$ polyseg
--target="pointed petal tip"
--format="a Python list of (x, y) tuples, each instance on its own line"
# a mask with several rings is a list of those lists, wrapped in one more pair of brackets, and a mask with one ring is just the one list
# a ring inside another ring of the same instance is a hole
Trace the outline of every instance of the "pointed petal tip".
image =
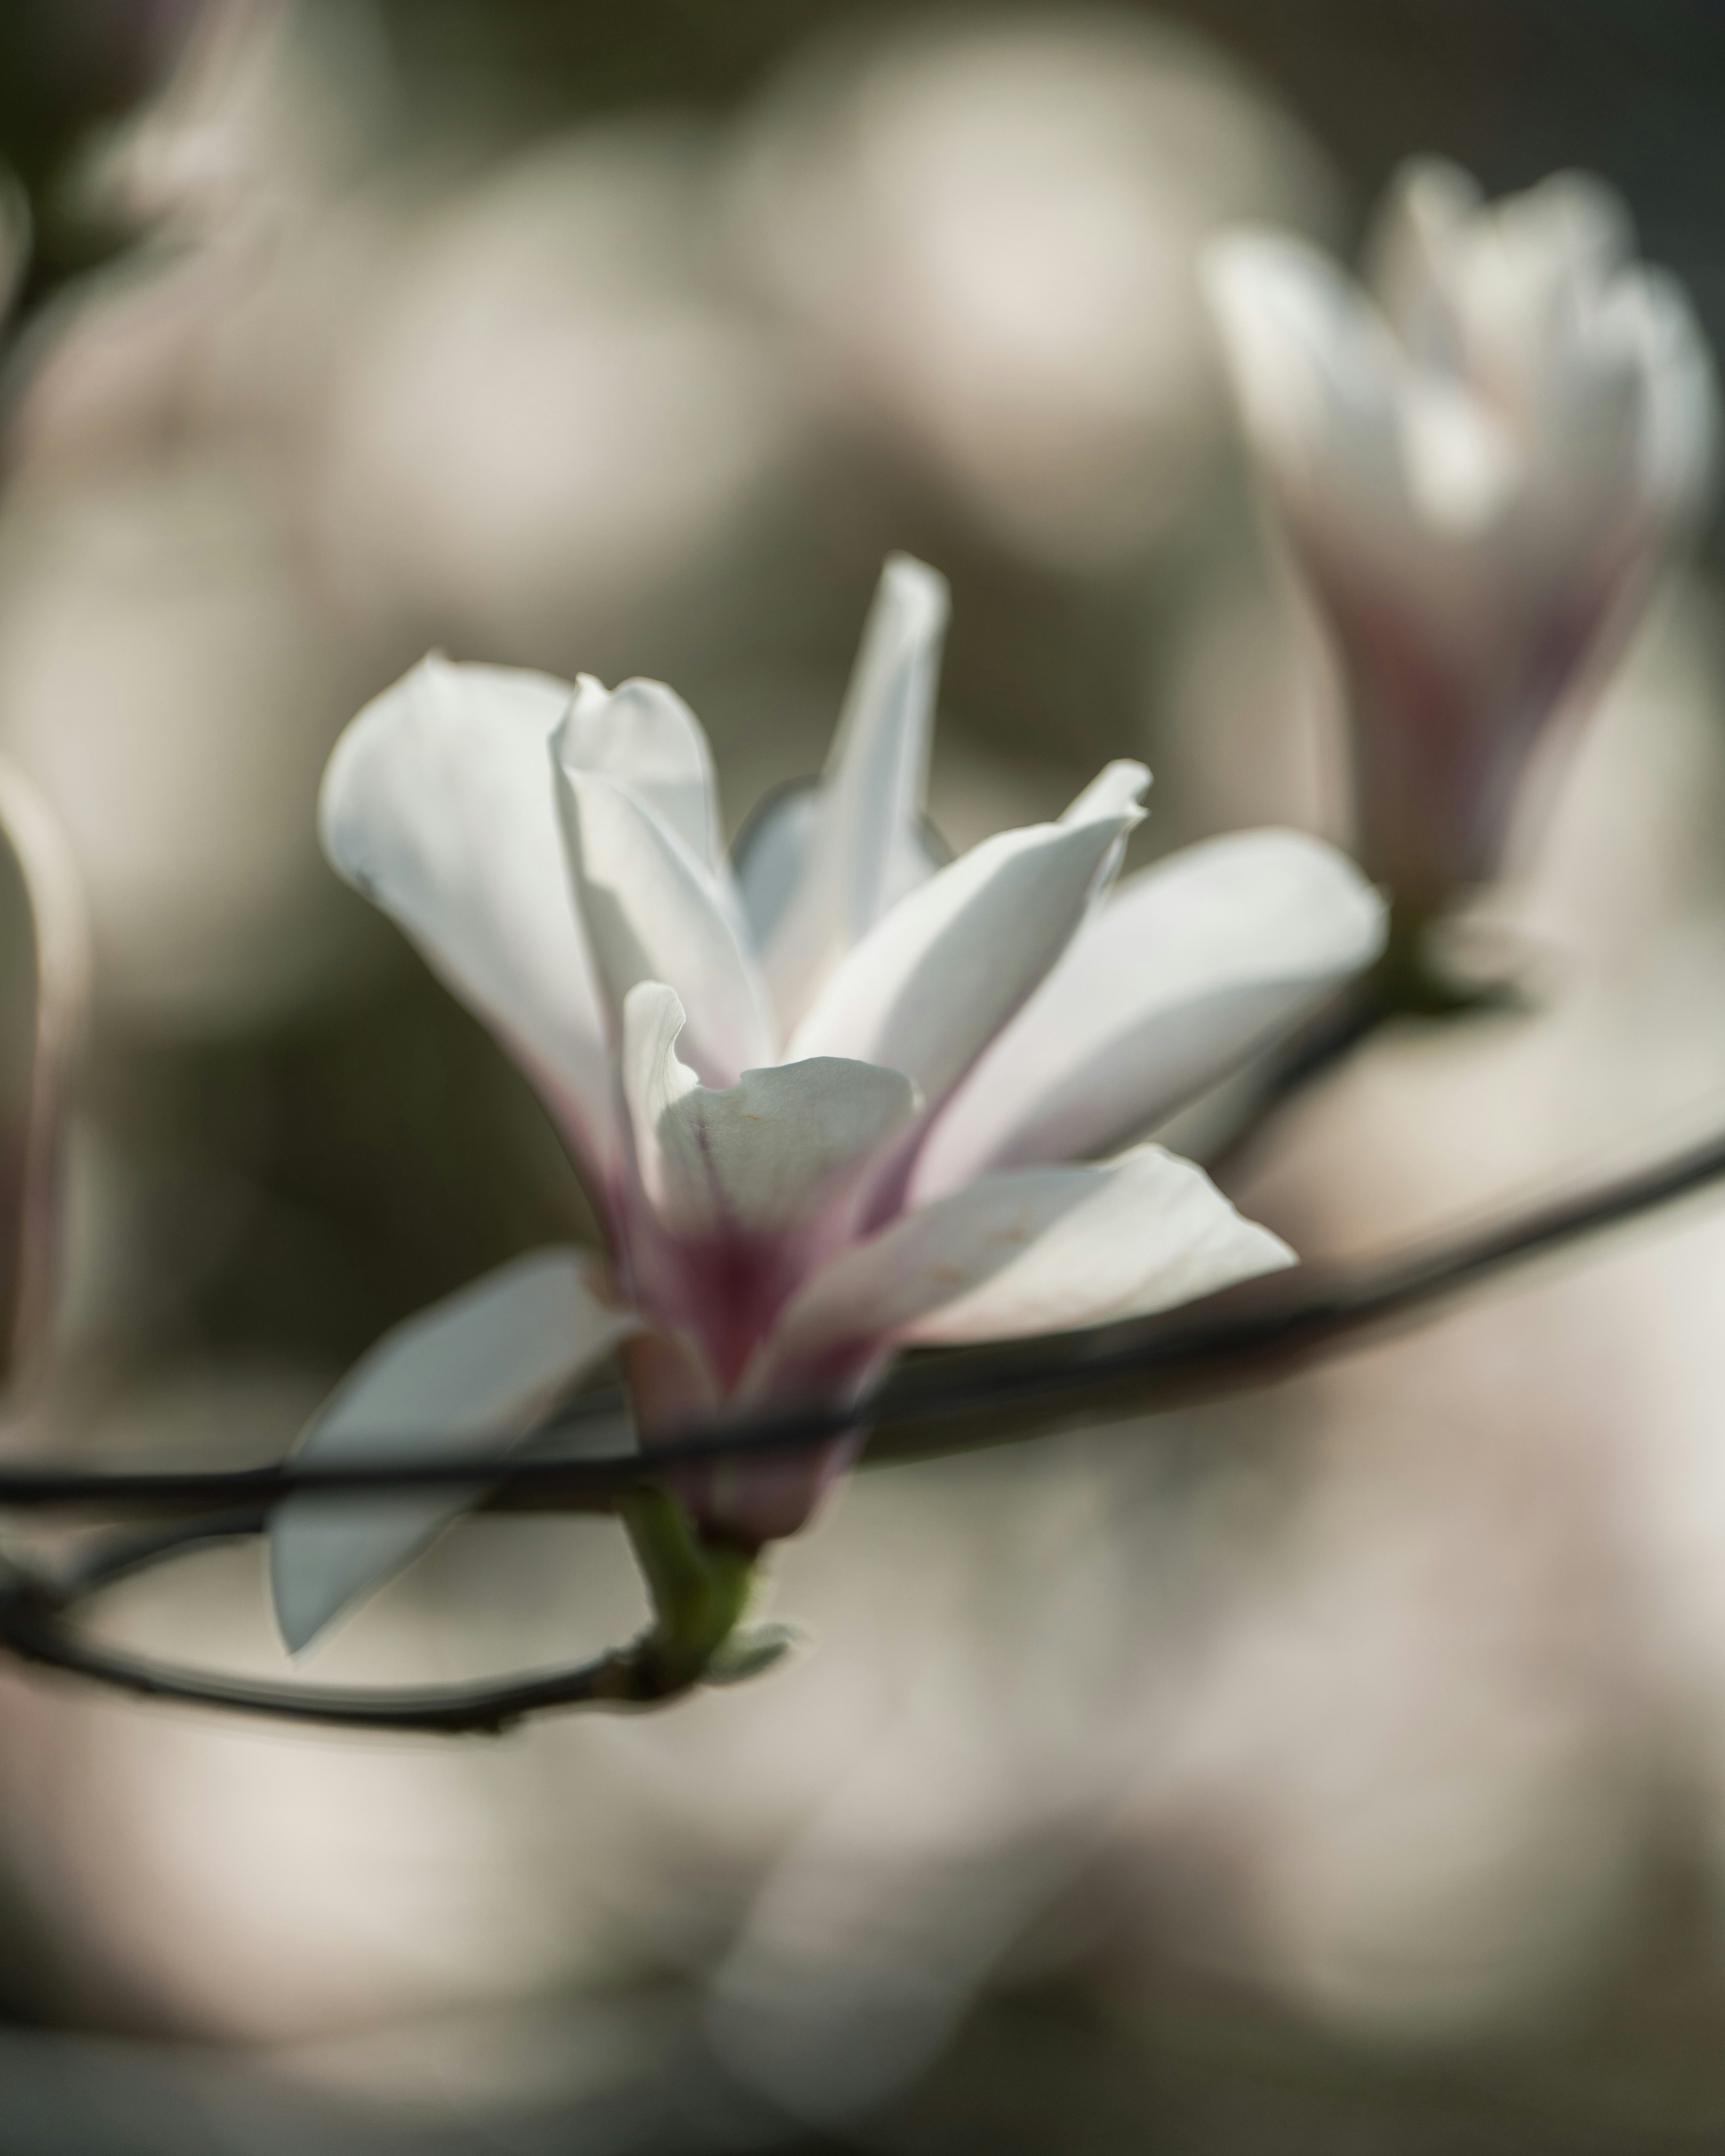
[(1147, 814), (1142, 801), (1153, 782), (1148, 767), (1133, 759), (1121, 758), (1111, 760), (1080, 793), (1059, 819), (1067, 828), (1107, 819), (1120, 822), (1123, 832), (1136, 828)]
[(662, 1016), (673, 1019), (679, 1029), (686, 1021), (685, 1009), (675, 990), (660, 980), (646, 979), (636, 983), (624, 998), (623, 1014), (625, 1026), (655, 1022)]
[(296, 1661), (303, 1656), (340, 1612), (341, 1603), (318, 1589), (319, 1586), (291, 1557), (285, 1558), (280, 1545), (272, 1538), (269, 1553), (270, 1591), (277, 1631), (286, 1653)]
[(907, 552), (897, 549), (886, 557), (880, 580), (903, 603), (917, 608), (929, 628), (943, 626), (950, 613), (950, 584), (943, 573)]
[[(302, 1434), (295, 1457), (329, 1464), (500, 1457), (512, 1450), (544, 1409), (613, 1348), (641, 1327), (637, 1314), (616, 1302), (606, 1270), (593, 1253), (560, 1245), (526, 1253), (391, 1330), (358, 1363)], [(304, 1653), (342, 1613), (388, 1581), (480, 1497), (466, 1486), (384, 1495), (294, 1493), (275, 1507), (268, 1533), (270, 1593), (279, 1630), (290, 1654)]]
[(1393, 172), (1386, 187), (1384, 199), (1389, 213), (1404, 208), (1425, 224), (1454, 228), (1467, 222), (1485, 207), (1483, 191), (1471, 172), (1459, 162), (1435, 153), (1420, 152), (1404, 159)]
[(1269, 224), (1242, 223), (1226, 228), (1203, 242), (1198, 253), (1200, 279), (1213, 303), (1221, 301), (1232, 305), (1238, 295), (1250, 299), (1266, 279), (1280, 275), (1317, 250), (1292, 234)]

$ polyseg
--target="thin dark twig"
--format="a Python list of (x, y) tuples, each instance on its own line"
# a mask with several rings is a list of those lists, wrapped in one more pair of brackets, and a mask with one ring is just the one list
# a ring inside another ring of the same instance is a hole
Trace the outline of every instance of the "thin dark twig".
[[(1494, 1273), (1625, 1221), (1725, 1178), (1725, 1135), (1661, 1163), (1413, 1255), (1369, 1266), (1299, 1269), (1166, 1317), (1042, 1346), (954, 1354), (908, 1367), (859, 1409), (802, 1409), (691, 1434), (651, 1456), (318, 1471), (280, 1467), (238, 1474), (88, 1476), (15, 1470), (0, 1479), (0, 1502), (43, 1509), (99, 1503), (113, 1511), (227, 1507), (165, 1531), (111, 1541), (56, 1579), (10, 1566), (0, 1573), (0, 1644), (23, 1660), (142, 1696), (295, 1721), (398, 1732), (495, 1732), (535, 1712), (564, 1707), (639, 1707), (662, 1703), (692, 1688), (656, 1662), (650, 1635), (576, 1668), (455, 1686), (380, 1691), (264, 1683), (157, 1665), (87, 1640), (72, 1621), (80, 1602), (125, 1577), (212, 1540), (260, 1532), (273, 1503), (292, 1489), (363, 1490), (481, 1483), (494, 1509), (610, 1509), (620, 1494), (669, 1465), (803, 1445), (867, 1414), (877, 1460), (942, 1455), (1114, 1413), (1150, 1413), (1273, 1382), (1394, 1320), (1417, 1316)], [(617, 1412), (615, 1395), (593, 1394), (565, 1412), (578, 1422)]]
[(161, 1665), (96, 1643), (74, 1630), (71, 1620), (80, 1604), (125, 1578), (201, 1546), (258, 1533), (267, 1522), (267, 1508), (257, 1508), (110, 1542), (55, 1579), (16, 1567), (0, 1568), (0, 1643), (21, 1659), (140, 1697), (326, 1726), (440, 1734), (499, 1734), (531, 1714), (567, 1707), (639, 1708), (664, 1703), (691, 1688), (686, 1681), (668, 1679), (648, 1637), (571, 1668), (453, 1686), (386, 1690), (269, 1683)]
[[(1416, 1251), (1360, 1265), (1303, 1265), (1161, 1317), (1039, 1342), (950, 1351), (906, 1363), (860, 1404), (793, 1405), (688, 1430), (646, 1454), (623, 1450), (601, 1457), (388, 1460), (324, 1465), (292, 1460), (241, 1471), (90, 1471), (22, 1464), (0, 1470), (0, 1511), (93, 1511), (135, 1518), (268, 1506), (290, 1494), (476, 1488), (490, 1510), (612, 1511), (620, 1496), (674, 1467), (792, 1449), (867, 1424), (869, 1458), (877, 1462), (935, 1456), (1087, 1418), (1160, 1411), (1268, 1384), (1392, 1321), (1411, 1319), (1492, 1275), (1627, 1221), (1725, 1178), (1725, 1133), (1666, 1160)], [(563, 1430), (614, 1420), (624, 1435), (623, 1396), (609, 1389), (578, 1397), (538, 1435), (542, 1444)]]

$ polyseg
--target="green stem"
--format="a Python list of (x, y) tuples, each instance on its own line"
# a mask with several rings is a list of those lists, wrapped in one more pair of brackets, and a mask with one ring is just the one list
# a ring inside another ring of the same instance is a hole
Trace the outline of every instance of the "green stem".
[(660, 1487), (647, 1486), (629, 1494), (620, 1512), (651, 1600), (655, 1624), (639, 1646), (643, 1674), (665, 1692), (681, 1691), (698, 1683), (738, 1625), (746, 1609), (754, 1583), (756, 1556), (736, 1546), (699, 1537), (674, 1497)]
[(1430, 934), (1439, 916), (1433, 910), (1399, 897), (1392, 900), (1385, 947), (1365, 985), (1375, 997), (1384, 1014), (1441, 1018), (1526, 1008), (1526, 998), (1513, 982), (1505, 980), (1471, 982), (1453, 978), (1433, 956)]

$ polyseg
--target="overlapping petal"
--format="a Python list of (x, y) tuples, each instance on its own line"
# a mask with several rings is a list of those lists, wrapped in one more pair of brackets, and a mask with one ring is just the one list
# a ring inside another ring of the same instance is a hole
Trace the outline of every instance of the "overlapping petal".
[(319, 809), (324, 850), (340, 873), (396, 921), (458, 995), (501, 1034), (534, 1077), (584, 1167), (601, 1179), (614, 1154), (615, 1132), (603, 1010), (576, 920), (547, 767), (547, 745), (568, 704), (568, 688), (542, 675), (490, 666), (456, 665), (434, 655), (369, 704), (343, 734), (326, 768)]
[(613, 1039), (620, 1039), (624, 1004), (630, 990), (641, 981), (657, 980), (674, 988), (687, 1013), (687, 1052), (703, 1081), (723, 1086), (733, 1083), (742, 1070), (773, 1060), (775, 1044), (757, 973), (739, 937), (738, 921), (725, 888), (631, 788), (568, 762), (572, 745), (567, 728), (557, 741), (557, 789), (568, 862), (582, 921), (610, 1014)]
[(932, 1132), (917, 1162), (912, 1195), (919, 1199), (951, 1191), (985, 1170), (1094, 1156), (1160, 1122), (1304, 1015), (1378, 953), (1385, 929), (1383, 900), (1337, 850), (1299, 832), (1267, 830), (1229, 835), (1187, 849), (1120, 883), (1079, 932), (1058, 965), (982, 1058)]
[(1274, 231), (1245, 227), (1209, 243), (1202, 262), (1206, 288), (1223, 333), (1224, 352), (1250, 429), (1289, 506), (1307, 507), (1333, 496), (1341, 512), (1393, 525), (1409, 511), (1396, 351), (1386, 326), (1336, 264), (1310, 244)]
[(675, 1052), (685, 1016), (675, 994), (662, 984), (650, 982), (632, 989), (625, 1007), (622, 1073), (644, 1188), (664, 1222), (679, 1234), (698, 1238), (783, 1236), (808, 1223), (822, 1209), (836, 1207), (882, 1147), (911, 1121), (918, 1104), (915, 1086), (901, 1072), (865, 1063), (824, 1057), (744, 1072), (736, 1086), (719, 1091), (704, 1086)]
[(932, 1114), (1052, 968), (1085, 917), (1099, 888), (1116, 872), (1124, 838), (1142, 813), (1132, 804), (1149, 778), (1141, 766), (1122, 764), (1075, 803), (1070, 820), (1006, 832), (983, 842), (893, 908), (837, 968), (793, 1040), (792, 1056), (837, 1055), (890, 1066), (912, 1078)]
[(1101, 1165), (1029, 1168), (985, 1177), (958, 1192), (908, 1213), (823, 1268), (786, 1309), (773, 1337), (759, 1383), (769, 1387), (839, 1361), (848, 1349), (872, 1342), (973, 1342), (1054, 1332), (1150, 1314), (1295, 1261), (1286, 1245), (1267, 1230), (1243, 1219), (1197, 1167), (1147, 1144)]
[(61, 1220), (61, 1173), (70, 1062), (82, 1035), (90, 983), (90, 932), (76, 860), (54, 814), (26, 778), (8, 765), (0, 765), (0, 1392), (15, 1397), (39, 1374), (51, 1337)]
[[(295, 1458), (323, 1465), (505, 1456), (547, 1407), (640, 1324), (608, 1298), (597, 1261), (571, 1249), (534, 1253), (508, 1264), (388, 1332), (357, 1364), (301, 1437)], [(400, 1496), (321, 1497), (309, 1492), (286, 1500), (272, 1516), (270, 1540), (271, 1583), (278, 1621), (289, 1649), (297, 1653), (357, 1598), (382, 1584), (478, 1499), (469, 1486)]]
[(568, 768), (591, 771), (626, 787), (678, 838), (699, 865), (716, 875), (721, 870), (721, 855), (716, 784), (706, 732), (684, 701), (664, 684), (636, 677), (609, 691), (592, 675), (581, 675), (559, 735), (558, 754)]
[(895, 902), (934, 873), (921, 830), (940, 652), (949, 608), (945, 579), (908, 556), (896, 555), (886, 564), (819, 788), (813, 797), (789, 795), (752, 839), (752, 874), (747, 878), (752, 924), (783, 1029), (792, 1031), (836, 964)]

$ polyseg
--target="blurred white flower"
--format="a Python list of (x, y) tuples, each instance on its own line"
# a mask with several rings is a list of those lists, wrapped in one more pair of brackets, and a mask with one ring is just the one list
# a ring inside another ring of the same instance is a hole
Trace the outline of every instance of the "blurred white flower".
[(336, 583), (376, 604), (457, 624), (506, 649), (588, 649), (629, 610), (721, 554), (730, 568), (796, 470), (808, 431), (774, 340), (715, 285), (697, 241), (711, 181), (708, 142), (688, 126), (633, 123), (574, 132), (516, 159), (418, 218), (376, 249), (370, 290), (354, 316), (331, 405), (321, 534)]
[[(947, 595), (935, 573), (901, 557), (888, 564), (823, 781), (769, 804), (734, 868), (720, 855), (711, 761), (699, 723), (671, 690), (428, 661), (360, 715), (331, 759), (321, 809), (325, 847), (341, 871), (397, 919), (532, 1074), (583, 1173), (611, 1247), (612, 1270), (563, 1250), (523, 1259), (389, 1335), (350, 1378), (306, 1440), (317, 1457), (511, 1446), (545, 1403), (621, 1340), (644, 1440), (734, 1402), (856, 1399), (902, 1342), (978, 1342), (1152, 1312), (1291, 1260), (1282, 1243), (1238, 1216), (1199, 1170), (1149, 1144), (1077, 1165), (1160, 1121), (1372, 957), (1382, 937), (1381, 906), (1348, 862), (1315, 841), (1273, 831), (1217, 841), (1133, 877), (1109, 896), (1148, 774), (1135, 763), (1111, 764), (1056, 822), (999, 834), (942, 869), (929, 857), (920, 810)], [(277, 1512), (273, 1549), (278, 1611), (295, 1647), (459, 1511), (442, 1496), (335, 1507), (302, 1497)], [(713, 1466), (678, 1485), (705, 1532), (750, 1548), (799, 1527), (851, 1448), (836, 1440), (799, 1455)]]
[(279, 1011), (343, 963), (350, 932), (305, 828), (321, 762), (352, 690), (352, 661), (332, 643), (284, 533), (247, 486), (245, 472), (204, 461), (177, 471), (146, 471), (59, 496), (20, 493), (0, 520), (0, 742), (47, 795), (65, 829), (89, 895), (100, 995), (110, 1011), (158, 1027), (216, 1031)]
[(61, 1168), (68, 1061), (81, 1034), (88, 987), (88, 936), (81, 886), (67, 840), (46, 803), (18, 771), (0, 763), (0, 1384), (14, 1404), (23, 1385), (39, 1376), (53, 1317), (54, 1275), (60, 1247)]
[(1420, 915), (1498, 869), (1520, 778), (1544, 727), (1617, 650), (1667, 549), (1695, 518), (1711, 475), (1716, 405), (1711, 364), (1684, 296), (1671, 279), (1630, 259), (1631, 234), (1622, 204), (1598, 181), (1568, 173), (1491, 207), (1456, 168), (1430, 161), (1409, 166), (1394, 184), (1378, 244), (1374, 298), (1300, 239), (1245, 229), (1214, 244), (1209, 283), (1250, 436), (1337, 642), (1353, 708), (1358, 815), (1363, 864)]
[(385, 38), (372, 0), (345, 0), (335, 8), (305, 0), (172, 0), (164, 13), (181, 18), (154, 57), (173, 59), (172, 71), (151, 101), (111, 129), (95, 134), (67, 184), (72, 203), (109, 221), (119, 219), (141, 228), (164, 225), (182, 237), (245, 224), (291, 222), (303, 208), (308, 182), (314, 187), (373, 158), (395, 92)]
[(744, 126), (736, 151), (734, 213), (740, 247), (767, 295), (802, 332), (817, 377), (836, 402), (859, 408), (958, 494), (995, 537), (1036, 562), (1087, 570), (1120, 560), (1169, 528), (1188, 495), (1219, 416), (1214, 362), (1194, 265), (1202, 238), (1229, 221), (1274, 213), (1298, 223), (1324, 221), (1331, 192), (1318, 154), (1290, 121), (1199, 38), (1134, 15), (1075, 10), (1012, 21), (917, 23), (862, 44), (855, 38), (802, 59)]

